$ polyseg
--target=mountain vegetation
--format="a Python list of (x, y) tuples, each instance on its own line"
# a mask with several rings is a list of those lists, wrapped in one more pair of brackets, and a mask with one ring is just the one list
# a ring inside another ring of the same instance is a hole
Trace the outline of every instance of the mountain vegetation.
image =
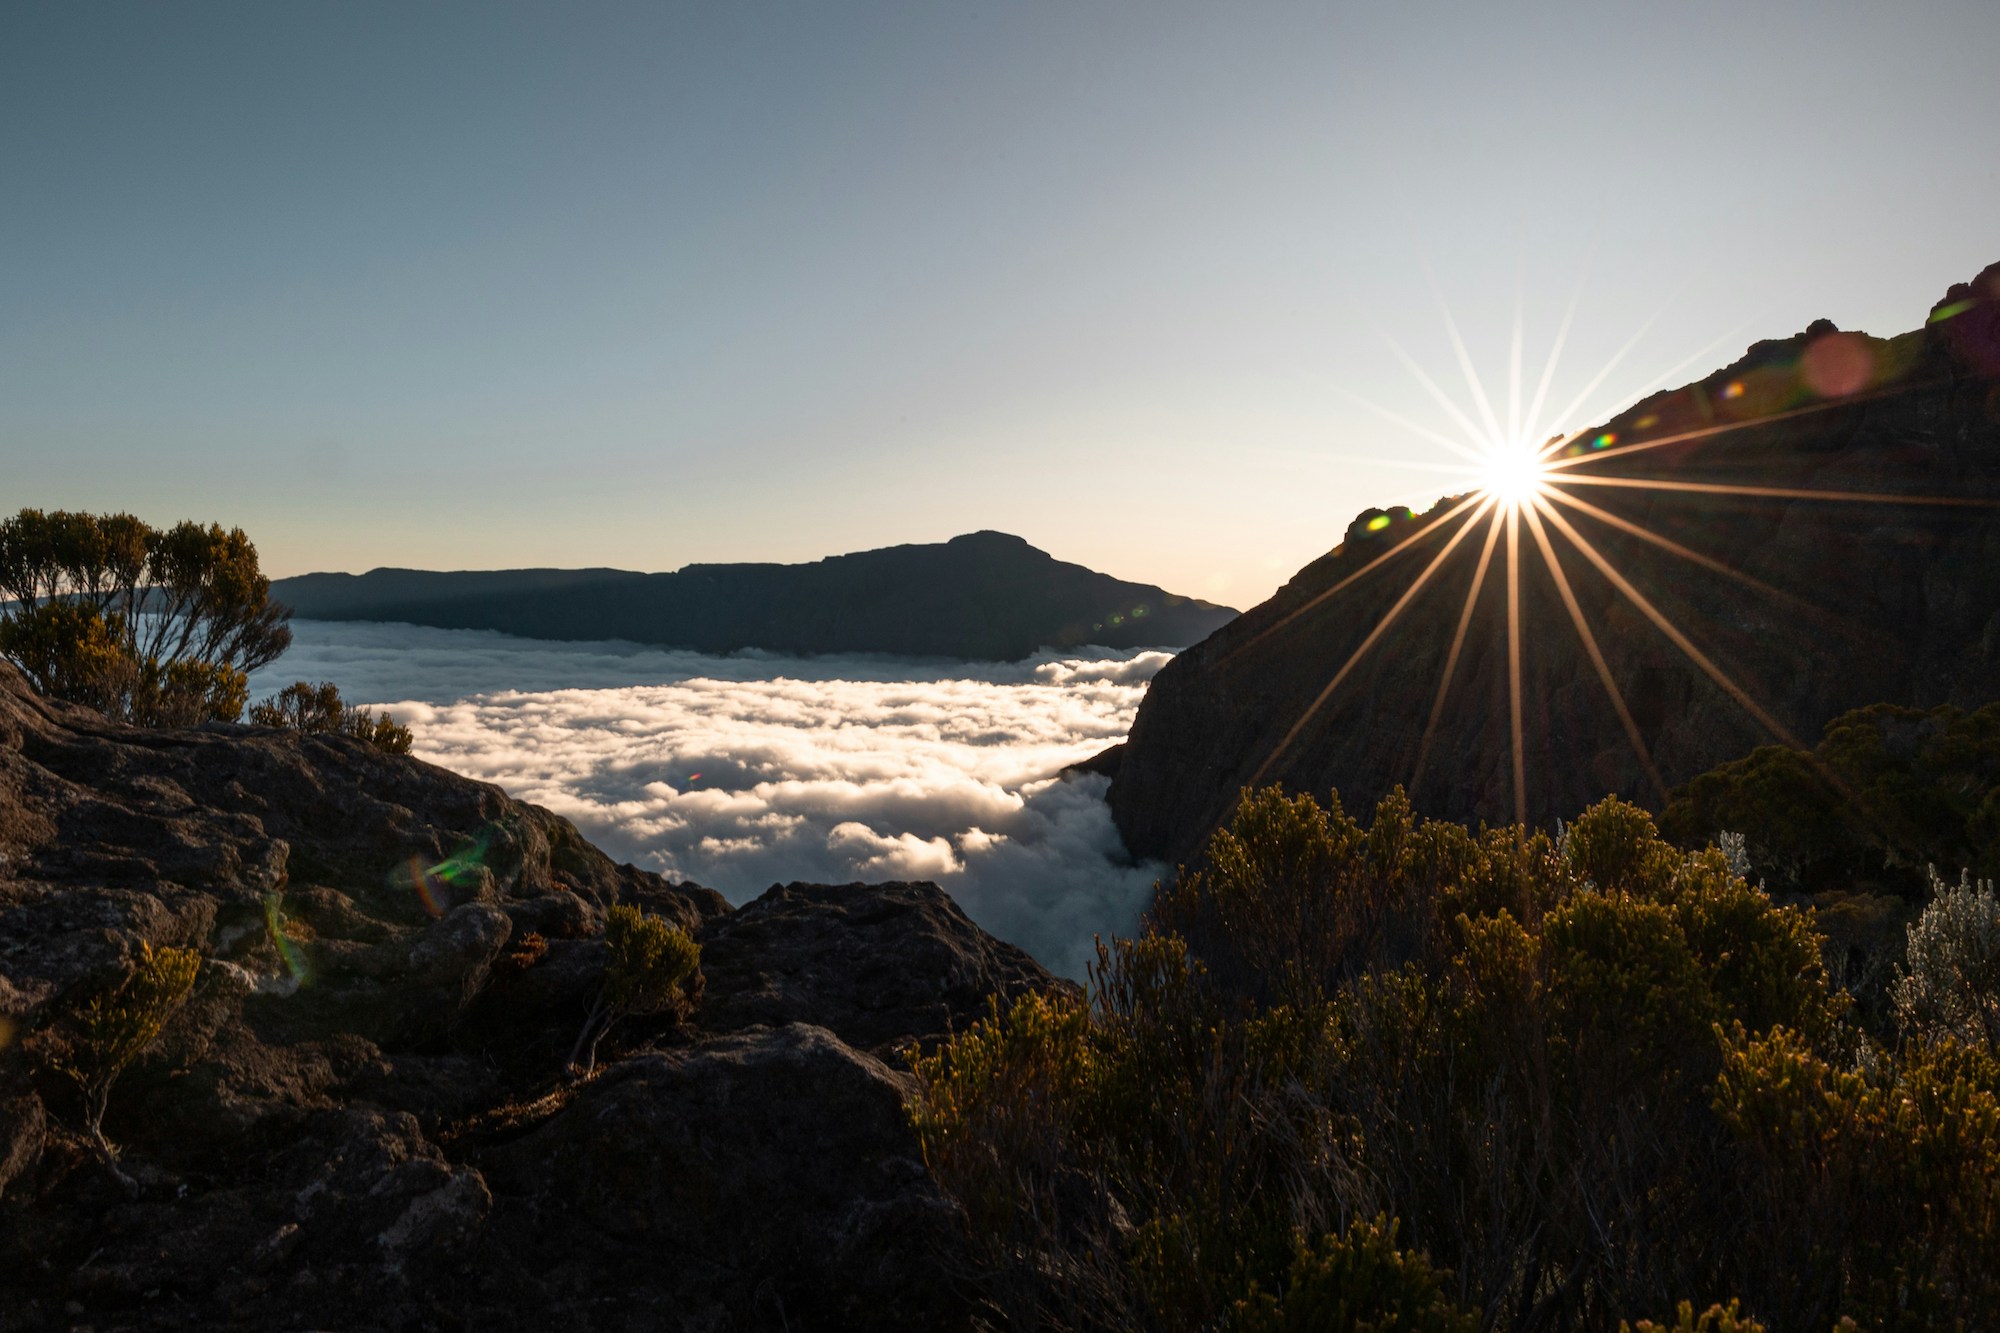
[(350, 705), (342, 698), (336, 685), (330, 682), (310, 683), (300, 680), (251, 707), (251, 720), (255, 725), (287, 728), (306, 733), (347, 735), (366, 742), (387, 753), (408, 754), (414, 739), (409, 729), (396, 723), (387, 713), (378, 715), (369, 709)]
[(1236, 611), (1056, 560), (1017, 537), (984, 531), (933, 544), (900, 546), (837, 556), (806, 564), (703, 564), (660, 575), (610, 570), (531, 570), (442, 573), (381, 568), (363, 575), (317, 573), (279, 581), (275, 591), (301, 618), (405, 622), (447, 628), (488, 629), (533, 638), (564, 640), (618, 639), (716, 653), (752, 649), (796, 653), (875, 653), (997, 661), (1019, 660), (1042, 648), (1180, 646), (1198, 641), (1235, 616)]
[(1398, 791), (1362, 823), (1331, 803), (1268, 789), (1246, 794), (1197, 869), (1163, 889), (1143, 934), (1102, 947), (1090, 993), (1029, 995), (918, 1059), (912, 1115), (930, 1170), (961, 1205), (984, 1291), (1012, 1328), (1607, 1329), (1650, 1318), (1684, 1329), (1974, 1328), (2000, 1301), (1992, 1256), (2000, 1228), (2000, 1057), (1988, 1019), (2000, 1002), (1993, 892), (1984, 885), (1941, 895), (1914, 927), (1893, 1021), (1863, 1022), (1829, 980), (1811, 910), (1782, 905), (1735, 873), (1722, 850), (1685, 851), (1661, 839), (1644, 811), (1610, 797), (1556, 835), (1416, 819)]
[(241, 530), (183, 522), (161, 531), (128, 514), (105, 515), (26, 509), (0, 523), (0, 652), (43, 693), (144, 725), (181, 726), (204, 720), (236, 721), (243, 713), (250, 673), (276, 659), (291, 643), (285, 608), (270, 599), (270, 582), (259, 572), (256, 548)]

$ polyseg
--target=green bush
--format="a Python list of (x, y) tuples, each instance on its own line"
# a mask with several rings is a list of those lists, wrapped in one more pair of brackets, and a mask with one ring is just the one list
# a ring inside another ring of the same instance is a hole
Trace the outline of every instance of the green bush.
[(1916, 898), (1925, 893), (1927, 865), (1969, 866), (1975, 876), (2000, 877), (2000, 703), (1969, 711), (1951, 705), (1928, 710), (1882, 704), (1855, 710), (1831, 720), (1811, 755), (1778, 746), (1764, 747), (1702, 775), (1676, 790), (1661, 819), (1661, 827), (1682, 846), (1702, 846), (1726, 829), (1742, 833), (1756, 870), (1780, 890), (1810, 892), (1870, 888)]
[(1442, 1279), (1424, 1256), (1395, 1248), (1396, 1223), (1382, 1216), (1371, 1222), (1357, 1222), (1341, 1237), (1328, 1236), (1312, 1247), (1301, 1247), (1293, 1262), (1282, 1298), (1255, 1289), (1235, 1307), (1230, 1327), (1238, 1333), (1436, 1333), (1472, 1333), (1480, 1326), (1477, 1312), (1458, 1306), (1444, 1294)]
[(77, 1014), (70, 1031), (57, 1035), (49, 1048), (49, 1063), (76, 1083), (82, 1096), (85, 1132), (109, 1164), (115, 1160), (116, 1151), (103, 1134), (102, 1123), (112, 1089), (125, 1070), (154, 1043), (191, 992), (200, 966), (200, 954), (189, 948), (153, 948), (142, 940), (136, 966), (120, 985), (91, 999)]
[(399, 725), (387, 714), (378, 716), (369, 709), (350, 706), (341, 698), (337, 686), (326, 681), (315, 685), (300, 680), (253, 706), (250, 719), (256, 725), (289, 729), (309, 734), (336, 734), (356, 738), (390, 754), (408, 754), (414, 739), (408, 728)]
[(610, 952), (605, 978), (570, 1057), (569, 1067), (582, 1074), (594, 1070), (597, 1047), (610, 1027), (626, 1016), (665, 1013), (684, 1018), (699, 987), (700, 946), (683, 930), (629, 905), (616, 905), (607, 910), (604, 938)]
[(2000, 1236), (1990, 1060), (1935, 1041), (1886, 1051), (1852, 1027), (1845, 996), (1829, 987), (1813, 918), (1744, 881), (1722, 850), (1679, 851), (1633, 805), (1607, 799), (1557, 838), (1414, 820), (1398, 792), (1363, 822), (1303, 797), (1249, 792), (1199, 869), (1162, 890), (1143, 936), (1102, 947), (1086, 998), (1024, 997), (917, 1060), (910, 1114), (934, 1177), (962, 1206), (989, 1299), (1011, 1327), (1197, 1329), (1222, 1327), (1604, 1327), (1676, 1307), (1684, 1329), (1827, 1328), (1846, 1314), (1881, 1323), (1968, 1320), (1999, 1296), (1974, 1260)]
[(259, 572), (257, 552), (243, 532), (187, 522), (159, 531), (131, 516), (24, 510), (0, 524), (0, 656), (16, 664), (38, 691), (144, 725), (186, 726), (210, 719), (236, 721), (245, 707), (248, 674), (276, 659), (290, 643), (287, 609), (269, 600), (269, 581)]

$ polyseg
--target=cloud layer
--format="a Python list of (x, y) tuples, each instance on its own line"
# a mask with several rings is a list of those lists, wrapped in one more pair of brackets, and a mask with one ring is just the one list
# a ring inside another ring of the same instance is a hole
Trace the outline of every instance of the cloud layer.
[(1169, 659), (1167, 653), (1094, 651), (1007, 664), (919, 663), (867, 657), (797, 659), (747, 653), (723, 658), (612, 643), (554, 645), (481, 632), (296, 621), (294, 650), (252, 684), (257, 695), (299, 678), (334, 680), (350, 700), (384, 704), (415, 731), (418, 755), (561, 813), (613, 855), (747, 899), (775, 882), (928, 879), (943, 885), (979, 923), (1066, 975), (1080, 976), (1094, 935), (1130, 932), (1163, 867), (1128, 864), (1109, 817), (1102, 778), (1056, 779), (1058, 770), (1124, 738), (1149, 678)]

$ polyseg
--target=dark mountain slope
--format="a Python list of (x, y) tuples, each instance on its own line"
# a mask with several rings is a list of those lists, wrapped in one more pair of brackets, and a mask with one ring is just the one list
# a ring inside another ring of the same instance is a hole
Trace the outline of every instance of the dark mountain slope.
[[(11, 1329), (970, 1328), (951, 1206), (928, 1177), (901, 1106), (910, 1084), (895, 1051), (968, 1025), (993, 998), (1059, 985), (1018, 950), (983, 935), (935, 885), (784, 886), (735, 911), (713, 892), (614, 864), (556, 816), (469, 779), (347, 739), (220, 725), (180, 733), (135, 729), (37, 698), (0, 663), (0, 1327)], [(190, 947), (203, 956), (192, 998), (113, 1092), (105, 1125), (137, 1190), (129, 1195), (82, 1142), (78, 1091), (50, 1064), (51, 1039), (131, 971), (142, 945)], [(597, 1078), (577, 1083), (560, 1071), (606, 969), (605, 908), (629, 903), (684, 925), (702, 944), (706, 987), (688, 1026), (631, 1018), (606, 1041)]]
[(982, 531), (937, 544), (900, 546), (833, 557), (806, 564), (692, 565), (673, 573), (536, 570), (460, 573), (378, 570), (365, 575), (317, 574), (277, 581), (272, 594), (307, 619), (400, 621), (449, 628), (491, 629), (533, 638), (577, 640), (614, 638), (721, 653), (747, 648), (804, 653), (860, 652), (1014, 661), (1042, 647), (1179, 645), (1195, 642), (1235, 616), (1235, 611), (1056, 560), (1017, 537)]
[[(1978, 704), (2000, 697), (2000, 509), (1594, 487), (1574, 492), (1601, 509), (1741, 571), (1766, 586), (1752, 587), (1638, 538), (1610, 521), (1557, 507), (1701, 651), (1806, 745), (1840, 712), (1875, 702)], [(1442, 545), (1451, 527), (1428, 525), (1434, 513), (1369, 531), (1370, 510), (1349, 527), (1345, 541), (1262, 604), (1177, 658), (1154, 679), (1127, 744), (1094, 766), (1116, 774), (1108, 799), (1132, 853), (1185, 859), (1254, 777), (1322, 794), (1334, 787), (1356, 808), (1415, 776), (1423, 736), (1485, 531), (1470, 534), (1395, 626), (1316, 712), (1311, 703)], [(1595, 459), (1587, 469), (1598, 476), (1989, 500), (2000, 496), (2000, 264), (1947, 294), (1923, 329), (1888, 340), (1840, 333), (1824, 320), (1796, 337), (1756, 344), (1743, 359), (1689, 386), (1648, 399), (1599, 428), (1622, 446), (1726, 427), (1673, 445)], [(1543, 822), (1614, 791), (1658, 808), (1660, 798), (1585, 652), (1527, 525), (1520, 530), (1525, 807)], [(1769, 740), (1769, 734), (1563, 537), (1551, 531), (1564, 569), (1662, 779), (1673, 785)], [(1505, 820), (1513, 817), (1505, 538), (1480, 598), (1414, 801), (1427, 814)], [(1338, 592), (1324, 595), (1399, 542), (1400, 554)]]

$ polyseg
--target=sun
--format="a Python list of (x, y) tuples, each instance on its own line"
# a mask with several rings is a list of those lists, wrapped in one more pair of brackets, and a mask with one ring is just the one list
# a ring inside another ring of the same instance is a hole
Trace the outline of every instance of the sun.
[(1547, 460), (1543, 454), (1524, 440), (1494, 441), (1479, 462), (1479, 489), (1505, 508), (1514, 508), (1533, 503), (1543, 492), (1549, 480)]

